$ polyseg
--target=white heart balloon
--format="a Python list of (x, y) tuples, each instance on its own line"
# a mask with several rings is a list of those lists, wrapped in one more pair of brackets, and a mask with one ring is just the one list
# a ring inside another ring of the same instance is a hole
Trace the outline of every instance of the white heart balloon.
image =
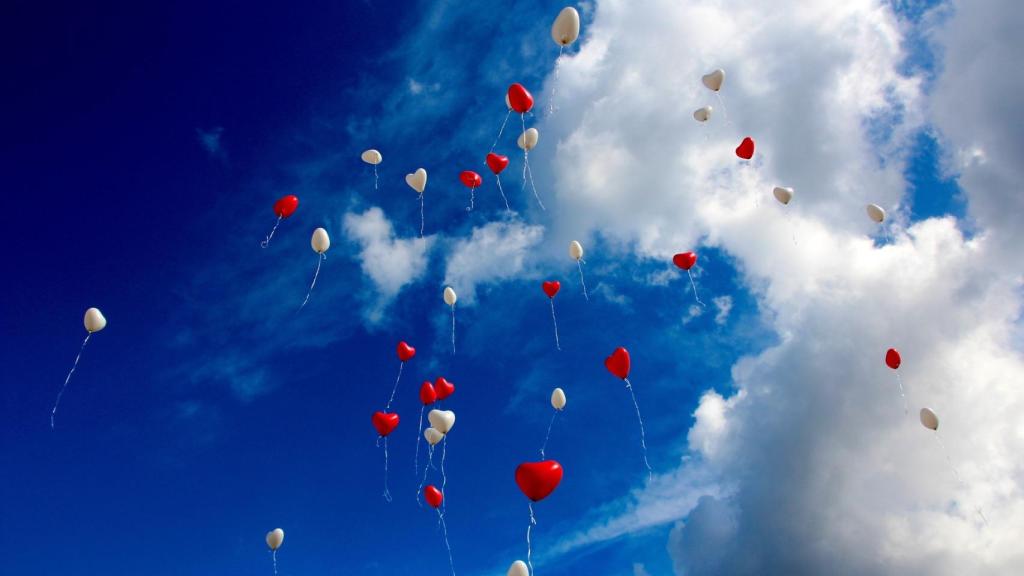
[(875, 204), (868, 204), (866, 207), (866, 211), (869, 218), (873, 221), (877, 223), (881, 223), (885, 220), (886, 214), (885, 210), (879, 206)]
[(441, 410), (433, 409), (428, 415), (428, 420), (433, 428), (442, 434), (446, 434), (453, 428), (455, 421), (455, 415), (453, 411), (447, 410)]
[(582, 246), (579, 242), (574, 240), (570, 242), (569, 247), (569, 254), (572, 259), (578, 261), (583, 258), (584, 251)]
[(580, 29), (580, 19), (579, 14), (575, 8), (571, 7), (565, 7), (560, 11), (553, 24), (551, 30), (551, 35), (556, 44), (563, 46), (571, 44), (578, 38)]
[(554, 408), (559, 411), (563, 410), (566, 405), (567, 400), (566, 396), (564, 392), (561, 388), (555, 388), (551, 396), (551, 403)]
[(782, 204), (787, 205), (792, 199), (795, 193), (793, 188), (785, 187), (775, 187), (773, 190), (773, 194), (776, 199)]
[(430, 427), (424, 430), (424, 436), (426, 440), (431, 446), (435, 445), (444, 439), (445, 435), (433, 427)]
[(105, 328), (107, 321), (99, 309), (93, 307), (88, 309), (85, 313), (83, 322), (86, 329), (89, 333), (97, 332)]
[(283, 543), (284, 537), (284, 533), (283, 529), (277, 528), (267, 533), (266, 538), (266, 543), (271, 550), (277, 550)]
[(443, 298), (445, 303), (450, 306), (454, 306), (457, 301), (457, 295), (453, 288), (449, 286), (444, 289), (443, 294)]
[(425, 169), (419, 167), (414, 174), (406, 174), (405, 179), (407, 184), (417, 192), (422, 194), (424, 192), (427, 181), (427, 173)]
[(711, 106), (704, 106), (706, 107), (699, 108), (693, 112), (693, 116), (695, 120), (702, 123), (708, 121), (710, 118), (713, 110)]
[(934, 411), (928, 408), (922, 408), (920, 412), (920, 420), (922, 425), (927, 428), (934, 431), (938, 429), (939, 423), (938, 418)]
[(525, 132), (521, 133), (517, 141), (518, 146), (522, 149), (526, 151), (532, 150), (537, 144), (539, 140), (539, 131), (535, 128), (528, 128)]
[(361, 154), (361, 158), (364, 162), (372, 165), (376, 165), (382, 162), (382, 156), (380, 152), (375, 149), (368, 149)]
[(515, 560), (517, 561), (513, 562), (507, 573), (507, 576), (530, 576), (528, 567), (526, 563), (520, 560)]
[(709, 89), (716, 92), (720, 90), (724, 82), (725, 76), (724, 70), (720, 69), (715, 70), (702, 76), (702, 83)]
[(323, 254), (330, 248), (330, 239), (326, 230), (322, 227), (314, 230), (311, 240), (311, 246), (314, 251), (319, 254)]

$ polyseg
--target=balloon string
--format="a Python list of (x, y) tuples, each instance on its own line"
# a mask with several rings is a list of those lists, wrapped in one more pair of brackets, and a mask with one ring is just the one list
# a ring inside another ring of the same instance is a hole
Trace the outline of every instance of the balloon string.
[(379, 179), (377, 166), (378, 165), (374, 164), (373, 167), (375, 179), (375, 191), (379, 190), (378, 189)]
[(442, 503), (442, 507), (446, 508), (447, 500), (447, 494), (445, 490), (447, 481), (445, 464), (446, 458), (446, 454), (447, 436), (445, 435), (442, 441), (442, 458), (441, 463), (442, 483), (442, 487), (441, 491), (444, 496)]
[(582, 262), (582, 258), (577, 260), (579, 272), (581, 283), (586, 300), (589, 301), (589, 295), (588, 295), (583, 275), (581, 263)]
[(503, 199), (507, 210), (510, 214), (512, 212), (507, 198), (503, 190), (500, 179), (500, 175), (496, 175), (497, 183), (500, 193)]
[(452, 354), (455, 355), (455, 325), (456, 327), (455, 320), (455, 306), (454, 303), (451, 307), (452, 328), (451, 332), (452, 342)]
[(532, 169), (529, 164), (527, 159), (526, 167), (526, 171), (528, 174), (530, 183), (537, 202), (544, 211), (546, 211), (546, 208), (540, 199), (539, 194), (535, 185), (534, 179), (532, 173)]
[(531, 576), (533, 575), (534, 571), (532, 563), (532, 552), (531, 533), (532, 527), (537, 524), (532, 506), (532, 500), (529, 504), (530, 523), (528, 524), (526, 537), (528, 550), (527, 557), (527, 562)]
[(261, 241), (261, 247), (266, 248), (271, 240), (283, 217), (279, 216), (273, 227), (271, 231), (265, 239), (265, 240)]
[(386, 406), (385, 411), (389, 409), (395, 397), (404, 366), (404, 360), (400, 364), (400, 368), (390, 397)]
[(275, 548), (272, 552), (273, 569), (274, 571), (275, 576), (277, 576), (278, 573), (276, 555), (276, 550)]
[[(547, 211), (541, 200), (533, 179), (532, 170), (530, 167), (528, 159), (528, 150), (524, 145), (523, 149), (524, 153), (524, 159), (521, 190), (525, 188), (527, 181), (527, 177), (529, 174), (529, 181), (536, 200), (541, 209)], [(523, 131), (523, 143), (526, 144), (525, 112), (521, 116)]]
[(448, 553), (450, 568), (452, 576), (455, 576), (455, 571), (451, 548), (448, 537), (446, 524), (444, 516), (441, 510), (437, 509), (439, 519), (439, 523), (442, 529), (445, 543)]
[(67, 375), (66, 379), (57, 396), (55, 403), (51, 412), (51, 429), (55, 429), (55, 417), (59, 404), (73, 373), (76, 369), (83, 351), (91, 335), (91, 331), (85, 338), (75, 359), (73, 366)]
[(392, 501), (392, 497), (389, 491), (388, 486), (388, 441), (387, 436), (383, 437), (384, 441), (384, 491), (383, 496), (386, 502), (391, 503)]
[(508, 109), (506, 116), (502, 124), (498, 134), (495, 140), (490, 149), (492, 153), (501, 136), (509, 118), (512, 110)]
[(551, 313), (553, 322), (555, 339), (556, 341), (556, 347), (559, 351), (561, 350), (560, 345), (558, 330), (557, 322), (553, 302), (553, 298), (549, 298), (549, 302), (551, 306)]
[(428, 445), (428, 462), (424, 468), (424, 473), (420, 485), (417, 490), (417, 502), (419, 503), (423, 488), (426, 482), (429, 470), (429, 469), (433, 468), (433, 464), (432, 460), (434, 451), (434, 445)]
[(555, 101), (557, 93), (559, 77), (560, 77), (561, 59), (564, 49), (564, 45), (559, 44), (559, 54), (556, 60), (554, 68), (554, 80), (552, 86), (552, 91), (549, 106), (549, 116), (553, 115), (556, 110)]
[[(945, 458), (947, 464), (959, 486), (966, 490), (967, 488), (966, 483), (964, 482), (957, 469), (952, 462), (947, 449), (938, 432), (939, 431), (935, 431), (935, 437)], [(983, 513), (982, 509), (979, 507), (974, 510), (982, 520), (986, 527), (988, 526), (987, 520)]]
[(896, 377), (900, 393), (903, 400), (905, 416), (909, 413), (907, 402), (907, 399), (904, 393), (904, 390), (899, 372), (896, 372)]
[(715, 95), (717, 100), (719, 104), (722, 108), (724, 118), (727, 124), (731, 126), (735, 126), (730, 119), (724, 101), (721, 97), (719, 92), (715, 90)]
[(644, 424), (638, 404), (635, 393), (628, 378), (623, 378), (626, 384), (626, 388), (629, 390), (636, 412), (640, 428), (642, 452), (643, 460), (649, 474), (649, 482), (653, 477), (653, 471), (648, 461), (647, 454), (647, 448), (645, 440), (645, 429)]
[(549, 440), (553, 426), (558, 414), (558, 410), (555, 410), (554, 414), (553, 414), (548, 427), (544, 442), (540, 451), (541, 459), (545, 458), (545, 454), (546, 446)]
[(475, 195), (475, 186), (471, 187), (470, 203), (468, 207), (467, 206), (467, 211), (471, 211), (474, 209)]
[[(422, 436), (421, 432), (422, 430), (423, 417), (425, 409), (425, 405), (421, 405), (421, 409), (419, 418), (419, 422), (416, 431), (417, 441), (414, 459), (414, 477), (418, 477), (419, 474), (418, 469), (418, 458), (419, 446), (421, 442)], [(418, 491), (417, 493), (417, 502), (418, 500)]]
[(422, 238), (424, 234), (425, 221), (424, 210), (424, 194), (420, 192), (419, 196), (421, 211), (421, 220), (420, 237)]
[(316, 281), (318, 277), (322, 262), (326, 257), (326, 255), (321, 253), (319, 256), (317, 265), (313, 279), (311, 285), (303, 302), (298, 309), (301, 310), (308, 302), (312, 291), (315, 286)]
[(696, 302), (702, 306), (702, 307), (706, 307), (704, 303), (700, 300), (698, 295), (693, 277), (691, 271), (688, 269), (687, 271), (691, 284)]

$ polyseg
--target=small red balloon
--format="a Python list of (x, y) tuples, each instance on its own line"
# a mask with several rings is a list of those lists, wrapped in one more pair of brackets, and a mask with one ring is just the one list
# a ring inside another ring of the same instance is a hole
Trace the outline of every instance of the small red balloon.
[(628, 351), (623, 347), (619, 347), (609, 356), (605, 360), (605, 366), (610, 373), (621, 379), (626, 379), (630, 371), (630, 357)]
[(443, 494), (439, 489), (432, 485), (429, 485), (424, 488), (423, 493), (425, 499), (428, 504), (435, 509), (440, 507), (443, 501)]
[(424, 381), (420, 388), (419, 396), (422, 403), (426, 406), (434, 403), (437, 399), (437, 394), (435, 388), (429, 381)]
[(510, 107), (515, 111), (521, 113), (529, 112), (532, 108), (535, 101), (530, 93), (525, 87), (518, 83), (514, 83), (508, 89), (507, 95)]
[(560, 290), (560, 281), (546, 281), (542, 283), (542, 288), (544, 292), (549, 298), (553, 298)]
[(901, 364), (901, 357), (898, 351), (891, 348), (887, 350), (885, 357), (885, 362), (888, 367), (892, 369), (898, 369)]
[(482, 177), (478, 173), (471, 171), (463, 171), (460, 175), (460, 179), (465, 186), (471, 188), (479, 187), (482, 183)]
[(299, 201), (298, 197), (294, 195), (287, 195), (276, 201), (273, 206), (273, 210), (276, 215), (281, 218), (286, 218), (292, 215), (298, 207)]
[(515, 480), (520, 489), (531, 501), (536, 502), (544, 499), (556, 489), (563, 477), (563, 469), (557, 461), (548, 460), (539, 462), (531, 462), (520, 464), (515, 471)]
[(437, 400), (444, 400), (455, 392), (455, 386), (443, 377), (438, 377), (433, 384), (436, 391)]
[(754, 154), (755, 148), (755, 144), (753, 139), (749, 137), (745, 137), (735, 151), (737, 156), (743, 159), (750, 160)]
[(678, 268), (685, 270), (690, 270), (695, 264), (697, 260), (697, 255), (693, 252), (685, 252), (674, 255), (673, 262)]
[(397, 346), (396, 349), (397, 354), (401, 362), (405, 362), (414, 357), (416, 352), (415, 348), (409, 345), (404, 341), (400, 341)]
[(491, 171), (496, 175), (500, 174), (509, 164), (509, 158), (506, 156), (491, 152), (486, 157), (486, 162)]
[(399, 418), (398, 414), (378, 411), (372, 415), (372, 423), (381, 437), (386, 437), (399, 425)]

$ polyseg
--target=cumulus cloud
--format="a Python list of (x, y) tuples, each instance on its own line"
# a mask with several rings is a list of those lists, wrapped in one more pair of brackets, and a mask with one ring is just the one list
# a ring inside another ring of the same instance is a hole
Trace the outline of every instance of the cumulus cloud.
[(728, 295), (712, 298), (712, 302), (716, 309), (716, 314), (714, 320), (717, 325), (724, 325), (727, 321), (733, 305), (732, 297)]
[(521, 276), (526, 268), (527, 256), (539, 243), (543, 236), (544, 230), (541, 226), (529, 225), (517, 221), (507, 222), (491, 222), (483, 226), (474, 228), (469, 239), (455, 241), (449, 251), (450, 255), (447, 261), (444, 284), (454, 288), (459, 297), (459, 302), (471, 305), (475, 302), (477, 286), (481, 284), (512, 279)]
[(361, 213), (346, 213), (343, 222), (344, 232), (350, 240), (360, 245), (359, 257), (363, 273), (372, 280), (376, 288), (374, 300), (366, 312), (368, 319), (375, 322), (380, 320), (385, 309), (404, 287), (421, 277), (428, 263), (428, 251), (433, 238), (397, 238), (391, 223), (380, 208), (373, 207)]

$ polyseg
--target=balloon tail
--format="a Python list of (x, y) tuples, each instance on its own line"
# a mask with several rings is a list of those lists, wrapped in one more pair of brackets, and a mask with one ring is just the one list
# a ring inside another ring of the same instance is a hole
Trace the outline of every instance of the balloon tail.
[(471, 188), (470, 203), (468, 207), (467, 206), (467, 211), (471, 211), (474, 209), (475, 199), (475, 186)]
[[(966, 489), (967, 487), (950, 457), (947, 449), (938, 432), (939, 431), (935, 431), (935, 437), (945, 458), (947, 464), (955, 480), (961, 488)], [(986, 527), (989, 525), (980, 506), (974, 510), (982, 520)]]
[(552, 91), (549, 106), (549, 116), (554, 115), (556, 110), (555, 101), (557, 94), (558, 83), (560, 75), (561, 60), (564, 50), (564, 45), (559, 44), (559, 54), (556, 60), (554, 70), (554, 80), (552, 86)]
[(526, 538), (528, 551), (527, 554), (527, 562), (531, 576), (533, 575), (534, 571), (532, 564), (532, 550), (531, 535), (532, 527), (537, 524), (532, 506), (532, 500), (529, 504), (529, 508), (530, 520), (527, 529)]
[(72, 367), (66, 377), (66, 379), (58, 394), (54, 405), (51, 412), (51, 416), (50, 420), (51, 424), (51, 429), (55, 429), (55, 417), (59, 404), (73, 373), (77, 367), (85, 347), (91, 336), (91, 331), (85, 338), (76, 357)]
[(899, 389), (903, 402), (905, 415), (909, 414), (907, 399), (905, 395), (904, 390), (898, 370), (896, 373), (896, 377)]
[(640, 428), (641, 435), (642, 457), (649, 474), (649, 482), (653, 476), (653, 471), (648, 461), (647, 454), (647, 448), (645, 438), (645, 428), (634, 390), (628, 378), (624, 379), (634, 405)]
[(400, 368), (390, 397), (386, 406), (385, 411), (387, 411), (392, 403), (396, 394), (404, 366), (404, 361), (400, 363)]
[(424, 234), (425, 221), (424, 210), (424, 194), (420, 192), (419, 196), (421, 211), (421, 220), (420, 237), (422, 238)]
[(422, 436), (421, 432), (422, 428), (423, 417), (425, 409), (425, 405), (422, 405), (417, 428), (417, 441), (415, 453), (414, 458), (414, 477), (418, 477), (418, 457), (419, 447)]
[(271, 231), (268, 235), (261, 243), (261, 248), (267, 248), (271, 240), (283, 217), (279, 216), (273, 227)]
[(691, 271), (687, 270), (688, 275), (690, 280), (696, 302), (703, 307), (707, 307), (705, 305), (699, 298), (693, 277)]
[(577, 260), (577, 261), (582, 288), (585, 296), (585, 300), (589, 301), (589, 297), (585, 283), (583, 274), (582, 269), (582, 259)]
[(494, 152), (493, 151), (501, 137), (501, 136), (509, 118), (512, 110), (508, 109), (506, 116), (501, 126), (498, 134), (495, 140), (490, 149), (490, 152)]
[(421, 495), (427, 479), (429, 469), (433, 467), (433, 461), (432, 461), (434, 450), (434, 446), (429, 444), (428, 449), (428, 462), (424, 468), (424, 473), (420, 484), (417, 490), (417, 501), (421, 506), (420, 499)]
[(308, 302), (312, 291), (315, 286), (316, 281), (321, 267), (322, 261), (326, 258), (325, 254), (319, 254), (318, 262), (311, 285), (303, 302), (298, 309), (301, 310)]
[(540, 199), (539, 194), (535, 185), (534, 179), (532, 173), (532, 169), (529, 164), (527, 158), (526, 163), (526, 171), (529, 177), (530, 184), (536, 200), (538, 204), (542, 210), (546, 211), (546, 208)]
[(722, 109), (723, 113), (723, 117), (728, 125), (733, 126), (733, 124), (729, 117), (724, 101), (721, 97), (719, 92), (715, 90), (715, 95), (718, 102)]
[(510, 214), (512, 212), (507, 198), (504, 192), (501, 184), (500, 175), (496, 175), (497, 183), (500, 193), (503, 199), (507, 210)]
[(559, 412), (556, 410), (553, 415), (549, 423), (549, 427), (548, 427), (544, 442), (540, 451), (541, 459), (545, 458), (545, 454), (546, 446), (549, 440), (553, 426)]
[(379, 186), (379, 179), (377, 166), (375, 163), (373, 166), (375, 181), (375, 191), (377, 191)]
[(275, 576), (277, 576), (278, 573), (276, 555), (276, 550), (275, 548), (272, 552), (272, 556), (273, 568)]
[(455, 307), (454, 303), (451, 307), (452, 331), (451, 329), (452, 345), (452, 354), (455, 355), (456, 346), (455, 343)]
[(446, 458), (446, 447), (447, 441), (446, 436), (442, 441), (442, 454), (441, 465), (442, 483), (442, 487), (441, 491), (445, 496), (442, 502), (442, 507), (446, 507), (447, 499), (447, 494), (445, 490), (447, 481), (445, 464)]
[(392, 497), (389, 491), (388, 484), (388, 442), (387, 437), (383, 437), (384, 441), (384, 489), (383, 496), (386, 502), (391, 503), (392, 501)]
[(437, 509), (439, 519), (439, 523), (442, 529), (443, 536), (447, 550), (449, 559), (451, 574), (455, 576), (455, 572), (451, 546), (448, 537), (447, 528), (444, 516), (440, 509)]
[(554, 329), (554, 334), (556, 343), (556, 347), (559, 351), (561, 350), (560, 345), (557, 322), (553, 302), (553, 298), (549, 298), (549, 300)]

